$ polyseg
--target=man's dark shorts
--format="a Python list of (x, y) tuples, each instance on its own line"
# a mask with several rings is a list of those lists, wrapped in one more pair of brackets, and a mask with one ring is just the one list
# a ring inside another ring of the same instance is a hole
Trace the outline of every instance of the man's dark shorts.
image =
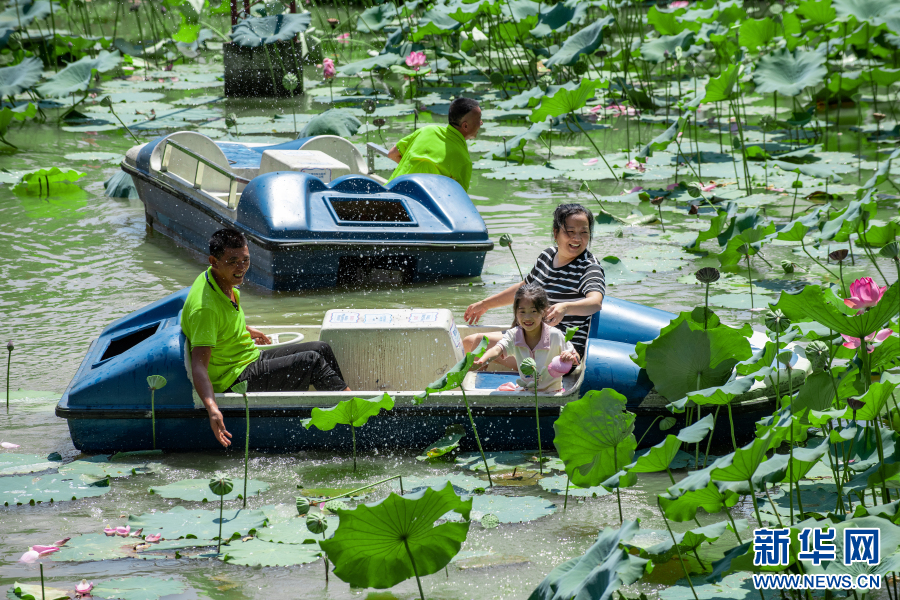
[(248, 365), (235, 382), (248, 381), (248, 392), (301, 391), (308, 391), (311, 384), (317, 391), (341, 391), (347, 387), (331, 347), (326, 342), (304, 342), (262, 351), (257, 361)]

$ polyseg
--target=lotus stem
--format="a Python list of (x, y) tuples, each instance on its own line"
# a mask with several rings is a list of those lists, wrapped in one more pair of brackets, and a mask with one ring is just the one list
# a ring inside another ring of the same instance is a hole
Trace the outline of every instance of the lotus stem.
[(747, 480), (749, 488), (749, 491), (757, 519), (760, 527), (763, 527), (761, 520), (760, 514), (757, 501), (755, 494), (755, 490), (752, 482), (752, 478)]
[(584, 135), (597, 152), (600, 157), (604, 163), (613, 175), (617, 183), (619, 183), (619, 179), (618, 177), (609, 164), (598, 147), (583, 128), (574, 113), (569, 113), (569, 115), (575, 123), (579, 129)]
[(136, 143), (140, 144), (141, 143), (139, 139), (130, 129), (120, 118), (115, 112), (112, 106), (110, 104), (110, 110), (113, 115), (120, 123), (132, 137)]
[(246, 393), (242, 393), (245, 404), (246, 437), (245, 435), (245, 464), (244, 483), (243, 508), (247, 508), (247, 497), (248, 473), (249, 451), (250, 420), (249, 405), (249, 401)]
[[(325, 569), (325, 574), (326, 586), (329, 581), (329, 562), (327, 557), (327, 553), (323, 553), (323, 558)], [(322, 533), (324, 541), (326, 539), (325, 532), (324, 530)]]
[(657, 496), (657, 503), (669, 533), (674, 545), (679, 558), (679, 562), (687, 579), (693, 594), (695, 600), (699, 600), (699, 599), (693, 585), (689, 574), (680, 550), (680, 547), (674, 536), (665, 513), (662, 509), (659, 496)]
[(749, 246), (748, 248), (748, 252), (746, 256), (748, 271), (749, 289), (750, 293), (751, 305), (751, 310), (755, 309), (754, 308), (753, 296), (752, 285), (752, 274), (751, 270), (750, 261)]
[(638, 441), (636, 445), (636, 446), (640, 446), (641, 443), (644, 438), (649, 431), (656, 422), (658, 420), (664, 417), (660, 416), (662, 415), (655, 417), (653, 421), (651, 423), (645, 430), (641, 437)]
[(845, 298), (847, 295), (846, 289), (844, 289), (843, 282), (842, 278), (836, 275), (829, 269), (818, 260), (814, 257), (806, 250), (804, 241), (801, 238), (801, 247), (806, 255), (817, 264), (825, 270), (835, 278), (841, 281), (842, 288)]
[(261, 45), (263, 47), (266, 59), (266, 63), (269, 70), (273, 88), (273, 95), (277, 95), (277, 85), (272, 64), (268, 50), (265, 43)]
[(45, 591), (44, 577), (43, 570), (43, 564), (39, 563), (40, 576), (41, 582), (41, 588), (42, 600), (46, 600)]
[(728, 410), (729, 420), (731, 432), (731, 436), (733, 445), (733, 449), (735, 452), (738, 448), (736, 443), (734, 429), (732, 411), (730, 402), (725, 404)]
[(705, 287), (705, 299), (704, 322), (704, 330), (708, 329), (707, 322), (708, 324), (708, 316), (709, 308), (708, 310), (709, 290), (710, 282), (706, 282)]
[(414, 557), (409, 546), (408, 541), (405, 537), (403, 540), (407, 552), (410, 559), (418, 587), (420, 595), (420, 600), (425, 600), (424, 592), (423, 592), (420, 579), (415, 562)]
[(347, 497), (351, 496), (360, 491), (371, 488), (391, 480), (396, 479), (400, 480), (401, 495), (403, 494), (402, 475), (396, 475), (384, 479), (350, 491), (344, 494), (327, 498), (327, 500), (333, 500)]
[(487, 472), (490, 487), (493, 487), (492, 479), (483, 449), (480, 440), (471, 410), (464, 390), (460, 386), (466, 408), (468, 417), (473, 430), (477, 445)]
[(524, 281), (524, 277), (523, 275), (520, 267), (511, 245), (510, 244), (509, 248), (514, 260), (521, 279)]
[(155, 389), (151, 388), (151, 415), (152, 431), (152, 435), (153, 449), (156, 450), (156, 438), (155, 415)]
[(886, 478), (884, 472), (884, 460), (885, 462), (881, 430), (881, 425), (876, 419), (873, 426), (875, 433), (879, 458), (879, 470), (881, 478), (882, 492), (882, 499), (885, 504), (891, 502), (890, 496), (885, 482)]
[[(719, 411), (722, 405), (717, 405), (716, 410), (714, 414), (714, 418), (712, 427), (710, 431), (707, 446), (705, 451), (704, 464), (703, 468), (705, 469), (707, 465), (711, 444), (715, 430), (716, 425)], [(697, 470), (700, 470), (698, 464), (697, 466)]]
[(741, 539), (738, 533), (738, 529), (732, 515), (726, 507), (725, 512), (732, 524), (733, 530), (737, 539), (739, 544), (743, 544), (742, 543)]
[(569, 489), (570, 479), (567, 474), (567, 479), (566, 486), (564, 504), (564, 512), (567, 508), (568, 491)]
[(662, 230), (664, 234), (665, 232), (665, 228), (663, 219), (661, 211), (661, 205), (660, 203), (657, 207), (661, 224)]
[[(770, 505), (774, 507), (774, 503), (773, 503), (767, 487), (764, 484), (763, 488), (768, 500)], [(776, 509), (774, 512), (775, 516), (779, 524), (779, 527), (784, 527), (783, 523)]]
[[(621, 485), (616, 485), (616, 491), (618, 508), (620, 519), (620, 526), (623, 522), (623, 516), (621, 503), (620, 490)], [(614, 455), (614, 468), (618, 469), (617, 451), (617, 447), (615, 446), (613, 447)]]
[(7, 370), (6, 385), (6, 409), (7, 415), (9, 412), (9, 407), (10, 393), (9, 389), (10, 385), (10, 377), (11, 359), (11, 355), (13, 351), (12, 343), (11, 342), (7, 344), (8, 354)]
[(217, 552), (217, 554), (221, 554), (222, 534), (223, 515), (224, 499), (224, 495), (220, 495), (220, 509), (219, 530)]
[(356, 444), (355, 427), (351, 424), (352, 443), (353, 457), (353, 469), (354, 475), (357, 471), (356, 452)]
[(543, 469), (542, 448), (540, 427), (540, 423), (538, 399), (538, 393), (537, 389), (539, 373), (535, 373), (535, 384), (534, 388), (535, 406), (535, 413), (536, 421), (539, 456), (539, 470), (541, 475), (543, 475)]

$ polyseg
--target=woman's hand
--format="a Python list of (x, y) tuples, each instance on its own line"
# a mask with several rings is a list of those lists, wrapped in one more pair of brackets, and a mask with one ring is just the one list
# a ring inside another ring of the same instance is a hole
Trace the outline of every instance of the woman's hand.
[(262, 332), (252, 327), (247, 326), (247, 330), (250, 334), (254, 342), (258, 345), (268, 345), (272, 343), (271, 339)]
[(484, 301), (479, 301), (468, 306), (465, 312), (464, 319), (469, 325), (475, 325), (487, 311)]
[(481, 371), (487, 368), (492, 359), (482, 356), (474, 360), (473, 365), (476, 371)]
[(558, 325), (568, 313), (568, 303), (559, 303), (551, 306), (544, 315), (544, 320), (548, 325), (553, 326)]
[(560, 353), (560, 360), (562, 361), (571, 363), (575, 365), (578, 365), (580, 361), (580, 358), (578, 354), (575, 350), (567, 350)]

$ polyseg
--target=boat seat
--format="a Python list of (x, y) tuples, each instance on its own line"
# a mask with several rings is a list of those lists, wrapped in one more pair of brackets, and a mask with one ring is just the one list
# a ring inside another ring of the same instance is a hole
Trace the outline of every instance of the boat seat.
[[(518, 372), (508, 371), (471, 371), (463, 381), (463, 388), (467, 391), (480, 391), (491, 390), (496, 391), (503, 383), (511, 383), (515, 384), (519, 377)], [(584, 367), (584, 360), (579, 365), (563, 377), (564, 396), (570, 393), (572, 389), (580, 386), (580, 382)], [(509, 393), (519, 394), (523, 392), (497, 392), (501, 393)], [(533, 390), (527, 393), (533, 394)]]
[[(163, 140), (171, 140), (195, 152), (221, 168), (236, 175), (241, 175), (233, 170), (228, 159), (219, 146), (212, 140), (206, 136), (198, 133), (182, 131), (167, 135)], [(173, 175), (182, 180), (188, 185), (193, 185), (198, 161), (180, 151), (174, 149), (171, 153), (167, 169), (169, 174)], [(202, 174), (201, 190), (227, 202), (227, 198), (230, 187), (231, 179), (207, 167)], [(166, 146), (165, 142), (160, 142), (153, 150), (150, 160), (150, 167), (155, 171), (161, 171), (163, 155)], [(238, 192), (243, 189), (239, 184)]]
[(380, 183), (384, 183), (375, 175), (369, 174), (364, 158), (358, 149), (349, 141), (338, 136), (328, 135), (305, 137), (274, 145), (232, 142), (218, 142), (218, 146), (226, 157), (232, 170), (240, 176), (250, 179), (258, 175), (263, 154), (267, 151), (294, 151), (301, 150), (322, 152), (347, 166), (351, 175), (363, 175), (375, 178)]

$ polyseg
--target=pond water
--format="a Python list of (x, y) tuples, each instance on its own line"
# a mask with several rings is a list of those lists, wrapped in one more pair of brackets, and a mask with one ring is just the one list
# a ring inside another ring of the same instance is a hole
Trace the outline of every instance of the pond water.
[[(91, 341), (113, 320), (192, 283), (204, 261), (147, 228), (140, 200), (106, 197), (103, 186), (134, 141), (118, 129), (94, 131), (89, 126), (61, 128), (51, 123), (14, 129), (8, 137), (21, 151), (0, 156), (0, 168), (13, 171), (64, 165), (87, 173), (65, 192), (41, 196), (4, 189), (0, 198), (0, 308), (0, 340), (13, 340), (11, 387), (15, 390), (9, 415), (0, 408), (0, 440), (20, 444), (16, 452), (44, 456), (58, 452), (64, 462), (81, 457), (71, 444), (66, 423), (53, 415), (56, 401), (72, 377)], [(530, 496), (545, 516), (488, 530), (473, 520), (462, 554), (446, 571), (423, 579), (427, 597), (453, 599), (525, 598), (555, 566), (584, 552), (604, 526), (619, 526), (615, 494), (594, 498), (570, 497), (564, 511), (563, 497), (539, 486), (529, 470), (498, 492), (510, 496)], [(156, 472), (115, 479), (104, 495), (67, 501), (0, 508), (0, 590), (17, 582), (37, 583), (37, 568), (15, 563), (26, 547), (125, 523), (126, 517), (179, 507), (212, 509), (210, 505), (149, 495), (148, 489), (187, 479), (207, 480), (216, 471), (242, 478), (242, 456), (235, 446), (229, 451), (153, 456)], [(181, 558), (143, 556), (90, 562), (45, 561), (48, 586), (70, 590), (83, 578), (97, 582), (120, 577), (174, 577), (189, 589), (172, 598), (363, 598), (370, 600), (418, 597), (414, 578), (385, 591), (355, 590), (333, 576), (326, 585), (322, 560), (299, 566), (257, 569), (186, 554)], [(609, 295), (675, 312), (692, 309), (703, 301), (703, 291), (692, 275), (702, 266), (719, 266), (716, 258), (687, 253), (681, 248), (709, 226), (709, 213), (689, 216), (685, 205), (666, 202), (661, 211), (665, 225), (597, 224), (591, 250), (597, 258), (607, 257)], [(482, 277), (419, 285), (386, 285), (275, 294), (249, 287), (242, 294), (249, 324), (317, 324), (331, 308), (449, 308), (459, 322), (467, 305), (516, 283), (519, 274), (508, 250), (497, 245), (487, 256)], [(415, 460), (415, 452), (384, 451), (359, 457), (360, 471), (353, 475), (349, 456), (319, 453), (280, 455), (251, 453), (250, 476), (271, 486), (249, 500), (249, 509), (262, 509), (273, 522), (294, 516), (297, 488), (350, 488), (397, 474), (412, 477), (450, 474), (477, 477), (451, 465), (426, 465)], [(178, 65), (171, 71), (155, 72), (116, 110), (130, 122), (138, 120), (133, 111), (184, 109), (199, 101), (208, 112), (183, 126), (225, 138), (224, 115), (236, 112), (246, 140), (291, 139), (289, 101), (254, 102), (221, 99), (220, 63)], [(550, 221), (554, 209), (560, 202), (579, 202), (596, 211), (599, 202), (575, 180), (509, 180), (484, 176), (492, 170), (476, 170), (470, 193), (495, 243), (502, 234), (512, 234), (517, 261), (526, 269), (550, 242)], [(772, 243), (763, 252), (770, 266), (754, 257), (753, 292), (757, 310), (785, 290), (830, 278), (790, 244)], [(638, 485), (621, 492), (625, 519), (641, 518), (643, 544), (664, 539), (665, 529), (654, 496), (671, 483), (665, 474), (642, 474)], [(727, 273), (711, 289), (711, 303), (726, 323), (761, 327), (758, 310), (750, 311), (750, 286), (745, 269)], [(665, 189), (673, 177), (618, 184), (612, 180), (588, 181), (608, 212), (624, 219), (636, 208), (651, 216), (657, 208), (621, 192), (636, 185)], [(594, 139), (610, 157), (635, 139), (637, 123), (614, 117)], [(381, 132), (372, 128), (367, 137), (390, 145), (417, 126), (444, 119), (425, 111), (418, 117), (393, 117)], [(553, 137), (552, 160), (587, 160), (593, 154), (580, 134), (558, 134)], [(759, 206), (767, 216), (787, 220), (794, 196), (771, 191), (742, 203), (743, 208)], [(684, 576), (675, 560), (660, 566), (628, 595), (656, 592)], [(831, 189), (849, 196), (876, 168), (869, 145), (866, 160)], [(326, 108), (324, 87), (309, 79), (308, 94), (295, 104), (301, 118)], [(842, 165), (858, 144), (848, 130), (839, 149), (833, 136), (827, 149)], [(847, 280), (872, 273), (860, 254), (843, 269)], [(700, 558), (718, 556), (735, 541), (728, 533), (718, 543), (702, 548)], [(696, 137), (710, 153), (720, 140), (715, 131), (699, 130)], [(485, 324), (509, 324), (511, 309), (486, 314)], [(770, 183), (790, 191), (790, 178), (769, 168)], [(641, 123), (644, 141), (664, 130), (658, 121)], [(487, 121), (494, 127), (523, 127), (523, 120), (499, 121), (496, 110)], [(475, 87), (488, 107), (498, 99), (483, 82)], [(892, 202), (879, 205), (878, 220), (886, 221), (897, 212)], [(735, 518), (748, 518), (753, 508), (745, 502), (731, 509)], [(745, 101), (759, 110), (770, 110), (770, 102), (757, 95)], [(138, 133), (144, 142), (165, 131), (144, 126)], [(801, 265), (790, 275), (778, 266), (783, 259)], [(731, 180), (726, 167), (702, 179)], [(384, 484), (367, 499), (380, 499), (390, 487)], [(500, 141), (487, 126), (481, 140)], [(804, 196), (819, 184), (804, 178)], [(128, 87), (109, 84), (102, 90), (114, 93)], [(225, 505), (233, 514), (240, 502), (234, 499)], [(881, 263), (890, 280), (894, 267)], [(812, 206), (800, 198), (798, 212)], [(721, 520), (705, 514), (703, 524)], [(365, 143), (363, 132), (353, 142)], [(205, 427), (196, 435), (212, 435)]]

